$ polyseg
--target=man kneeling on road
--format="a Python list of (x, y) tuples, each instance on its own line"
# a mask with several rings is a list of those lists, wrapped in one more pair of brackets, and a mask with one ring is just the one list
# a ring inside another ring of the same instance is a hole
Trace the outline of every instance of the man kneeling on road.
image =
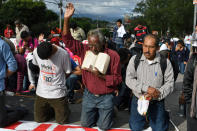
[(121, 77), (120, 58), (118, 54), (116, 52), (105, 47), (106, 42), (102, 33), (98, 30), (93, 30), (89, 31), (88, 36), (88, 45), (84, 45), (79, 41), (73, 39), (69, 30), (69, 20), (74, 13), (74, 8), (73, 4), (69, 3), (67, 6), (66, 11), (64, 15), (63, 40), (67, 48), (68, 48), (76, 55), (81, 56), (83, 62), (86, 51), (91, 50), (94, 54), (98, 54), (99, 52), (103, 52), (109, 55), (110, 57), (110, 61), (107, 72), (104, 76), (98, 71), (92, 71), (91, 69), (83, 70), (82, 71), (82, 77), (83, 83), (86, 87), (83, 95), (82, 109), (81, 118), (81, 125), (85, 127), (92, 127), (97, 125), (100, 129), (105, 130), (110, 129), (113, 123), (113, 98), (114, 98), (113, 94), (117, 88), (116, 87), (117, 85), (121, 83), (122, 78)]
[(159, 54), (158, 55), (157, 51), (159, 48), (158, 44), (157, 39), (155, 36), (150, 34), (150, 35), (145, 36), (143, 46), (143, 53), (141, 56), (139, 55), (132, 57), (127, 67), (126, 76), (126, 83), (129, 88), (131, 88), (134, 95), (133, 96), (131, 104), (131, 111), (130, 120), (129, 124), (132, 131), (142, 131), (146, 123), (146, 116), (141, 115), (139, 114), (137, 109), (138, 104), (137, 103), (139, 98), (144, 95), (144, 96), (150, 100), (148, 110), (147, 112), (150, 123), (149, 123), (153, 131), (167, 131), (168, 129), (169, 123), (169, 119), (165, 110), (164, 99), (173, 91), (174, 85), (174, 77), (172, 65), (168, 59), (164, 58)]
[(72, 70), (71, 69), (71, 64), (69, 54), (63, 49), (59, 47), (47, 42), (42, 42), (44, 43), (39, 44), (37, 48), (34, 50), (33, 55), (33, 59), (32, 63), (30, 62), (29, 66), (31, 70), (33, 70), (33, 66), (37, 65), (40, 69), (39, 78), (36, 91), (36, 97), (34, 107), (34, 118), (36, 122), (44, 122), (50, 120), (53, 116), (55, 112), (55, 118), (57, 122), (57, 123), (61, 124), (68, 123), (68, 119), (70, 112), (67, 101), (66, 96), (66, 78), (65, 74), (69, 74)]

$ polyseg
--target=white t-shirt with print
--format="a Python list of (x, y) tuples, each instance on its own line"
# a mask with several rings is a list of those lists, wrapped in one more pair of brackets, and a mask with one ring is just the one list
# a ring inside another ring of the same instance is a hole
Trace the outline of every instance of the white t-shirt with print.
[(65, 74), (67, 74), (71, 72), (71, 64), (69, 55), (65, 50), (61, 48), (56, 46), (57, 48), (57, 50), (55, 54), (51, 56), (51, 58), (47, 60), (44, 60), (40, 59), (37, 53), (37, 49), (34, 50), (33, 55), (33, 64), (38, 65), (40, 69), (40, 71), (38, 83), (36, 91), (36, 94), (41, 97), (46, 98), (52, 99), (56, 98), (60, 98), (66, 96), (67, 89), (66, 86), (66, 78)]

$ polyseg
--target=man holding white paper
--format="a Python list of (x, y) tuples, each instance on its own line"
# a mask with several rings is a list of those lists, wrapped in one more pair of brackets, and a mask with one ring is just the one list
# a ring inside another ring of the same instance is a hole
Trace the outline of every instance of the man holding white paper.
[[(172, 66), (169, 60), (162, 56), (158, 53), (159, 45), (157, 39), (154, 35), (150, 34), (144, 37), (143, 48), (143, 54), (140, 56), (139, 54), (131, 58), (129, 63), (127, 67), (126, 76), (126, 83), (128, 87), (132, 90), (133, 94), (131, 105), (131, 111), (130, 120), (129, 124), (132, 131), (142, 131), (146, 123), (146, 117), (142, 115), (137, 110), (138, 106), (138, 100), (143, 97), (145, 97), (145, 100), (150, 100), (149, 105), (148, 105), (147, 101), (143, 101), (148, 107), (148, 112), (147, 110), (148, 115), (147, 117), (149, 121), (149, 125), (150, 125), (153, 131), (167, 131), (169, 126), (169, 119), (167, 114), (165, 110), (165, 98), (173, 91), (174, 87), (174, 75)], [(144, 114), (146, 114), (146, 110), (143, 110)]]
[(89, 31), (88, 36), (88, 45), (84, 45), (79, 41), (73, 39), (69, 30), (69, 20), (74, 13), (75, 8), (74, 8), (73, 4), (69, 3), (66, 8), (66, 11), (64, 15), (63, 39), (64, 42), (67, 48), (68, 48), (75, 54), (79, 56), (81, 56), (82, 64), (84, 61), (84, 59), (86, 55), (86, 51), (90, 51), (94, 54), (97, 55), (100, 53), (104, 53), (110, 56), (110, 61), (107, 70), (105, 74), (103, 74), (97, 70), (93, 70), (93, 68), (84, 68), (82, 71), (82, 77), (83, 83), (86, 87), (84, 93), (82, 105), (81, 122), (82, 126), (87, 127), (92, 127), (97, 125), (100, 129), (105, 130), (110, 129), (113, 123), (113, 99), (114, 95), (113, 94), (117, 89), (117, 85), (121, 83), (122, 79), (121, 77), (120, 58), (118, 54), (116, 52), (105, 47), (105, 43), (106, 43), (105, 39), (101, 32), (98, 30), (93, 30)]

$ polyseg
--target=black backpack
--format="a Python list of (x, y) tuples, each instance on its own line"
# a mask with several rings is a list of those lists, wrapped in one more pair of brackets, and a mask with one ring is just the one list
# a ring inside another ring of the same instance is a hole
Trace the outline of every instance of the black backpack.
[(172, 53), (170, 53), (169, 58), (170, 61), (172, 65), (174, 74), (174, 80), (175, 82), (178, 76), (179, 72), (179, 70), (178, 59), (176, 55)]
[[(170, 53), (169, 61), (171, 62), (173, 68), (174, 76), (174, 80), (175, 82), (177, 78), (179, 73), (179, 69), (178, 62), (177, 58), (174, 54)], [(163, 76), (164, 76), (166, 68), (167, 68), (167, 58), (162, 54), (160, 54), (161, 58), (160, 61), (160, 65), (162, 72)], [(137, 68), (139, 64), (141, 56), (143, 55), (139, 53), (136, 55), (135, 61), (134, 59), (135, 70), (137, 71)]]

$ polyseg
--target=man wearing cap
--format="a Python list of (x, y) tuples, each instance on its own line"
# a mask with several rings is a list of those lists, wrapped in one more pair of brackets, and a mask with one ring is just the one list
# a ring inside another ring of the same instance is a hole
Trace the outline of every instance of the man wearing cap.
[(121, 76), (120, 59), (119, 55), (114, 51), (109, 49), (105, 46), (106, 42), (102, 33), (98, 30), (97, 29), (89, 31), (88, 35), (88, 43), (87, 45), (83, 45), (80, 41), (74, 40), (72, 36), (71, 35), (69, 28), (69, 20), (74, 13), (75, 8), (74, 8), (73, 4), (69, 3), (67, 6), (64, 16), (64, 17), (63, 40), (67, 48), (68, 48), (75, 54), (82, 57), (81, 58), (82, 62), (83, 62), (85, 55), (86, 51), (91, 51), (95, 54), (97, 54), (101, 52), (108, 54), (110, 57), (110, 62), (108, 67), (107, 72), (105, 75), (101, 74), (98, 70), (94, 71), (91, 69), (86, 69), (82, 70), (82, 77), (83, 83), (86, 87), (83, 95), (82, 109), (81, 118), (81, 125), (84, 127), (92, 127), (97, 125), (100, 129), (105, 130), (106, 130), (110, 129), (113, 123), (113, 106), (114, 108), (113, 101), (114, 96), (113, 94), (116, 90), (118, 85), (120, 84), (122, 80)]
[(29, 29), (26, 25), (22, 24), (20, 20), (16, 20), (15, 22), (16, 30), (15, 28), (16, 34), (16, 41), (17, 45), (18, 45), (21, 39), (21, 32), (25, 31), (29, 32)]
[(160, 55), (164, 56), (165, 58), (169, 59), (172, 65), (174, 74), (174, 80), (175, 82), (177, 78), (179, 73), (179, 69), (178, 60), (177, 56), (174, 51), (171, 50), (171, 48), (170, 41), (165, 41), (164, 44), (162, 44), (159, 51)]
[(43, 42), (34, 50), (33, 55), (33, 59), (32, 64), (30, 61), (29, 68), (33, 70), (32, 66), (38, 65), (39, 69), (40, 69), (39, 78), (36, 91), (36, 97), (34, 107), (34, 120), (37, 122), (44, 122), (50, 120), (51, 117), (53, 117), (55, 111), (55, 118), (57, 122), (57, 123), (62, 124), (67, 123), (70, 112), (67, 101), (66, 96), (66, 78), (65, 74), (69, 74), (72, 70), (71, 71), (71, 66), (69, 54), (63, 49), (57, 46), (47, 42)]

